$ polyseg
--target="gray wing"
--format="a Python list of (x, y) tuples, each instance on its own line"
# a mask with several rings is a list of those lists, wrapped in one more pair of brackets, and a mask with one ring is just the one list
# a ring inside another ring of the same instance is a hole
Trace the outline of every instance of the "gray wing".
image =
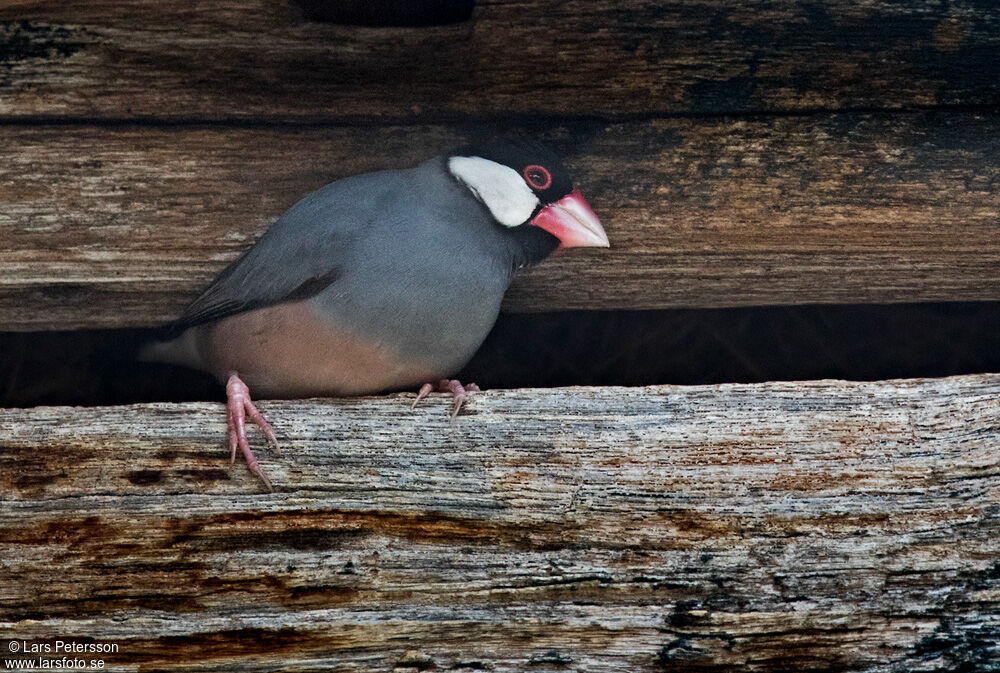
[(336, 281), (347, 256), (345, 251), (378, 215), (380, 210), (403, 185), (402, 171), (385, 171), (356, 176), (332, 183), (308, 195), (294, 205), (271, 226), (251, 249), (228, 266), (198, 298), (188, 306), (181, 318), (171, 325), (171, 331), (177, 333), (195, 325), (216, 321), (235, 314), (285, 302), (306, 299), (318, 293)]

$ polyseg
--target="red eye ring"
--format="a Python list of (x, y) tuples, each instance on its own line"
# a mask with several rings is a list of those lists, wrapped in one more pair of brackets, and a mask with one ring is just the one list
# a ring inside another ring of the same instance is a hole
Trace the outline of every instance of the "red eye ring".
[(551, 186), (552, 182), (552, 177), (550, 172), (544, 167), (540, 165), (527, 165), (523, 171), (523, 177), (529, 185), (538, 190), (544, 190)]

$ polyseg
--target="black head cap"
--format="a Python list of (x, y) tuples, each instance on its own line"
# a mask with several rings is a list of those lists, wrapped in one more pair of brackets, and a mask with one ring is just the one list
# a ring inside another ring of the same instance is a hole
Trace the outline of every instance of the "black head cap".
[(536, 141), (522, 137), (500, 136), (487, 140), (474, 142), (462, 149), (458, 154), (466, 156), (477, 156), (512, 168), (524, 177), (526, 183), (538, 197), (542, 204), (552, 203), (559, 200), (572, 190), (572, 181), (559, 156), (548, 147)]

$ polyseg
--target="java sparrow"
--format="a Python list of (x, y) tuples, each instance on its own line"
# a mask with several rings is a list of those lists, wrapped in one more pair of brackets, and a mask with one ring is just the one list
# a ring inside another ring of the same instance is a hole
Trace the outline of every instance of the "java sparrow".
[(275, 445), (275, 434), (253, 403), (249, 394), (286, 398), (335, 395), (360, 395), (421, 385), (417, 401), (435, 388), (454, 395), (453, 415), (474, 386), (448, 379), (469, 361), (497, 319), (501, 301), (516, 269), (540, 262), (558, 248), (610, 245), (599, 220), (572, 182), (560, 159), (547, 147), (524, 139), (500, 138), (474, 143), (452, 154), (437, 156), (411, 169), (373, 172), (335, 181), (304, 197), (281, 216), (245, 254), (227, 267), (171, 327), (171, 340), (150, 344), (140, 357), (205, 370), (226, 384), (228, 438), (233, 462), (239, 446), (251, 471), (271, 487), (250, 449), (244, 428), (248, 416)]

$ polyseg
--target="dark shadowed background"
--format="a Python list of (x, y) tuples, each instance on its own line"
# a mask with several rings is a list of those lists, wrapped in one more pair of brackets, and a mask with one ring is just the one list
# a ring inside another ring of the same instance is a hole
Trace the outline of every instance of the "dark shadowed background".
[[(646, 311), (583, 311), (502, 315), (481, 349), (459, 377), (490, 388), (604, 385), (691, 384), (829, 378), (868, 380), (1000, 371), (1000, 302), (780, 307)], [(149, 330), (88, 330), (69, 332), (0, 334), (0, 406), (26, 406), (44, 404), (119, 404), (144, 401), (224, 400), (224, 390), (207, 375), (177, 367), (137, 362), (132, 358), (139, 344), (154, 333)]]

